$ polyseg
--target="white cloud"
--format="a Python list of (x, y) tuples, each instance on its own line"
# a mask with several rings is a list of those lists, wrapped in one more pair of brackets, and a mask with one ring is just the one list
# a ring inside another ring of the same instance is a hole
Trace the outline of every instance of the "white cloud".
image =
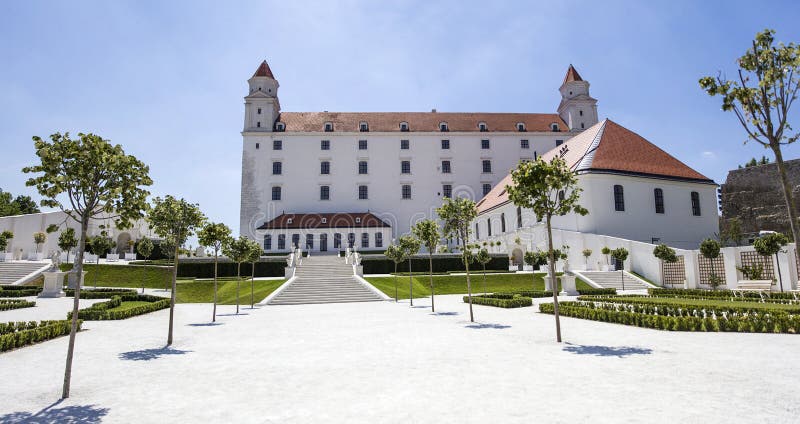
[(716, 158), (716, 154), (714, 152), (710, 151), (703, 151), (702, 154), (703, 157), (707, 159), (714, 159)]

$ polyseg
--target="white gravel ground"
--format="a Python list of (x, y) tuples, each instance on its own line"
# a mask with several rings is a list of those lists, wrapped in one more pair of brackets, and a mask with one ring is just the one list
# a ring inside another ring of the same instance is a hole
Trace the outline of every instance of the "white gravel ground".
[[(59, 403), (67, 337), (0, 354), (0, 422), (104, 422), (385, 423), (510, 423), (743, 422), (797, 422), (800, 411), (800, 336), (718, 333), (675, 333), (563, 318), (565, 344), (554, 343), (553, 316), (538, 314), (532, 307), (512, 310), (475, 306), (477, 323), (471, 324), (460, 296), (439, 296), (436, 316), (427, 308), (389, 302), (264, 307), (232, 316), (233, 306), (222, 306), (217, 326), (209, 326), (210, 304), (178, 304), (174, 346), (165, 350), (168, 309), (123, 321), (87, 322), (78, 337), (71, 398)], [(39, 311), (68, 310), (71, 299), (39, 299)], [(0, 321), (31, 319), (30, 310), (0, 311)], [(428, 305), (423, 298), (414, 304)]]

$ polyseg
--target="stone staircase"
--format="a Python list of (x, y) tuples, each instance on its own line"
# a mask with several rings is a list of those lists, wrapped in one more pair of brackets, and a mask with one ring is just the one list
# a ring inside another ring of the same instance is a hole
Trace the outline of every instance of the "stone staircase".
[(328, 303), (363, 302), (379, 301), (384, 300), (367, 287), (354, 278), (352, 266), (344, 263), (344, 259), (334, 255), (306, 257), (295, 271), (295, 280), (267, 303), (273, 305), (311, 304)]
[[(580, 271), (581, 276), (605, 288), (613, 288), (619, 290), (623, 290), (623, 283), (620, 271)], [(621, 274), (624, 276), (624, 290), (640, 290), (650, 288), (652, 287), (643, 283), (638, 279), (635, 278), (626, 271)]]
[(7, 285), (24, 283), (26, 281), (20, 281), (31, 274), (39, 272), (47, 268), (50, 264), (50, 262), (45, 263), (39, 262), (16, 261), (14, 262), (0, 262), (0, 284)]

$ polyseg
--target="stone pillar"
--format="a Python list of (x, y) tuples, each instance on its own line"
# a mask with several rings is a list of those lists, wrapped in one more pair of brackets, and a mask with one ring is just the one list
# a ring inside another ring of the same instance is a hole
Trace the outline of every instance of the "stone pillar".
[(42, 292), (37, 296), (41, 298), (53, 298), (66, 296), (63, 290), (64, 275), (68, 272), (58, 271), (47, 271), (42, 273), (44, 277), (44, 283)]
[(694, 251), (690, 251), (690, 253), (687, 253), (684, 257), (685, 273), (686, 281), (684, 287), (686, 289), (694, 289), (698, 288), (699, 282), (698, 254)]
[(738, 281), (737, 263), (738, 249), (731, 247), (722, 249), (722, 255), (724, 262), (724, 272), (726, 283), (726, 289), (736, 289)]
[[(77, 281), (77, 276), (76, 272), (69, 272), (68, 275), (68, 288), (73, 289), (77, 288), (76, 287)], [(80, 281), (81, 287), (84, 287), (84, 282), (85, 276), (87, 273), (87, 271), (82, 271), (80, 278)]]
[(569, 274), (565, 274), (561, 276), (561, 283), (562, 289), (559, 295), (561, 296), (574, 295), (578, 295), (576, 288), (576, 279), (575, 275)]
[[(778, 253), (776, 262), (774, 255), (772, 259), (776, 269), (775, 275), (776, 283), (771, 290), (776, 291), (781, 291), (781, 284), (784, 292), (792, 289), (791, 278), (791, 270), (790, 266), (791, 262), (789, 257), (789, 253), (793, 254), (793, 252), (789, 252), (788, 248), (786, 253)], [(777, 270), (780, 270), (780, 274), (778, 274)]]
[(542, 278), (544, 278), (545, 287), (545, 291), (552, 291), (553, 289), (553, 285), (551, 277), (548, 275), (546, 275)]

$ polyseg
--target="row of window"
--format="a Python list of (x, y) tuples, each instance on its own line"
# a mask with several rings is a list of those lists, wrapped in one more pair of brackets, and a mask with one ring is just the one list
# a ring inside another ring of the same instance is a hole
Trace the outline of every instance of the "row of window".
[[(319, 250), (324, 251), (328, 251), (328, 234), (319, 234), (318, 240), (319, 244)], [(277, 237), (277, 250), (286, 250), (286, 234), (279, 234)], [(305, 241), (305, 250), (313, 250), (315, 241), (313, 234), (306, 234)], [(269, 251), (273, 249), (273, 240), (272, 235), (265, 235), (263, 247), (265, 251)], [(342, 233), (334, 233), (333, 242), (333, 249), (340, 249), (342, 246)], [(370, 240), (369, 233), (361, 233), (361, 248), (370, 248)], [(383, 233), (374, 233), (374, 247), (379, 248), (383, 247)], [(347, 233), (347, 246), (353, 249), (356, 238), (356, 233)], [(292, 234), (292, 242), (291, 247), (299, 246), (300, 240), (300, 234)]]
[[(516, 210), (517, 225), (517, 229), (522, 228), (522, 212), (521, 207), (517, 207)], [(505, 213), (501, 213), (500, 218), (501, 229), (501, 233), (506, 233), (506, 224)], [(490, 218), (486, 219), (487, 230), (488, 236), (491, 237), (492, 235), (492, 227)], [(475, 237), (476, 239), (480, 238), (480, 231), (479, 224), (477, 221), (475, 224)]]
[[(321, 185), (320, 187), (319, 200), (331, 200), (331, 187), (328, 185)], [(358, 200), (368, 200), (369, 196), (368, 185), (358, 185)], [(411, 199), (412, 195), (412, 189), (410, 184), (403, 184), (401, 187), (401, 199)], [(282, 200), (282, 186), (272, 186), (272, 201), (278, 201)], [(442, 184), (442, 196), (448, 198), (452, 198), (453, 189), (452, 184)], [(492, 186), (488, 183), (485, 183), (481, 185), (484, 197), (491, 190)]]
[[(335, 129), (335, 124), (332, 122), (325, 122), (322, 129), (326, 132), (333, 132)], [(369, 132), (369, 124), (365, 121), (361, 121), (358, 127), (360, 132)], [(449, 124), (443, 120), (438, 126), (440, 132), (449, 132)], [(410, 124), (404, 121), (399, 123), (399, 130), (405, 132), (410, 131)], [(523, 132), (528, 131), (524, 122), (519, 122), (515, 124), (516, 131)], [(489, 130), (488, 125), (484, 122), (480, 122), (476, 125), (480, 132), (484, 132)], [(281, 122), (277, 122), (275, 125), (275, 131), (285, 131), (285, 123)], [(556, 132), (560, 132), (560, 127), (558, 123), (551, 123), (550, 126), (551, 131)], [(261, 114), (261, 108), (258, 108), (257, 114)], [(259, 121), (257, 127), (261, 126)]]
[[(330, 140), (320, 140), (320, 150), (330, 150)], [(368, 140), (358, 140), (358, 150), (367, 150), (368, 146)], [(410, 145), (409, 140), (400, 140), (400, 150), (410, 150)], [(481, 145), (481, 149), (491, 149), (491, 143), (489, 139), (483, 139), (480, 141)], [(520, 140), (520, 149), (530, 149), (530, 143), (528, 139)], [(282, 140), (273, 140), (273, 150), (282, 150)], [(450, 140), (441, 140), (441, 149), (448, 150), (450, 149)], [(556, 147), (562, 144), (564, 140), (556, 140)], [(256, 143), (256, 148), (259, 148), (259, 143)]]
[[(615, 211), (625, 211), (624, 190), (623, 185), (614, 185), (613, 190)], [(665, 207), (663, 191), (661, 188), (654, 188), (654, 200), (655, 212), (658, 214), (665, 214)], [(701, 216), (700, 200), (698, 192), (692, 191), (690, 194), (690, 201), (692, 213), (693, 216)]]
[[(330, 161), (320, 161), (320, 174), (327, 175), (331, 173), (331, 166)], [(400, 164), (400, 170), (402, 174), (411, 174), (411, 161), (407, 160), (403, 160)], [(451, 160), (443, 160), (440, 167), (441, 173), (447, 174), (452, 173)], [(368, 174), (368, 161), (359, 161), (357, 167), (358, 174), (364, 175)], [(272, 175), (282, 175), (282, 161), (274, 161), (272, 164)], [(482, 160), (482, 173), (492, 173), (492, 165), (491, 160)]]

